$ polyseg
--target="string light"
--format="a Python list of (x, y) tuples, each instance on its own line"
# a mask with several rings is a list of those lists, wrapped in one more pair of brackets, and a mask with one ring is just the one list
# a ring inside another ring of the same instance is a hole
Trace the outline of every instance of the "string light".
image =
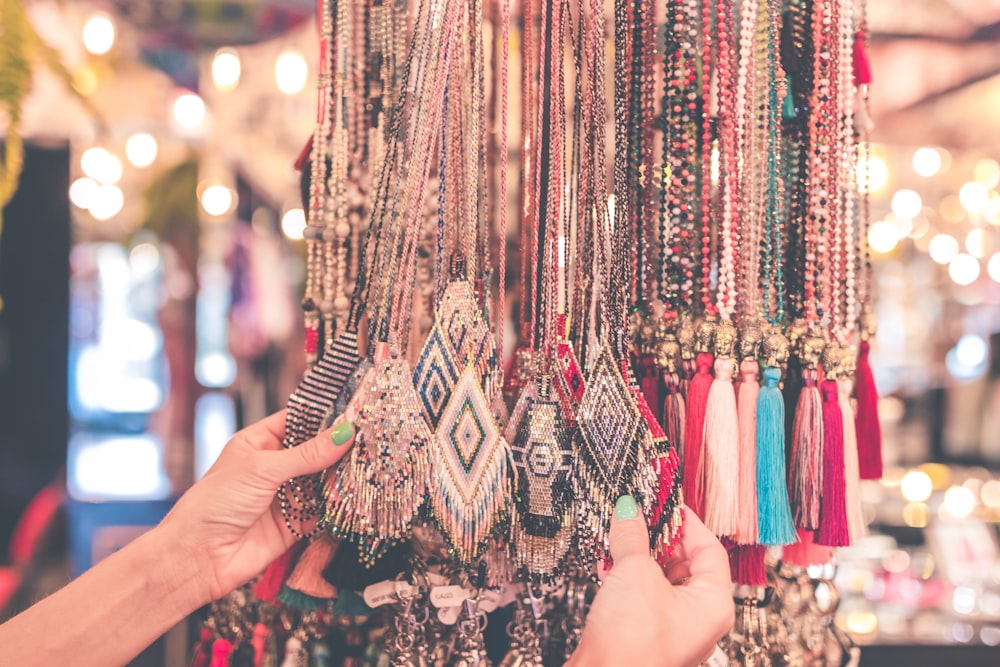
[(952, 236), (945, 234), (937, 234), (931, 239), (928, 251), (932, 260), (939, 264), (949, 264), (958, 254), (960, 249), (958, 241)]
[(114, 25), (110, 18), (104, 15), (95, 15), (88, 19), (84, 25), (82, 34), (84, 47), (88, 52), (94, 55), (103, 55), (109, 52), (114, 44), (116, 36)]
[(305, 87), (308, 77), (308, 66), (300, 51), (290, 50), (281, 54), (278, 58), (275, 65), (275, 75), (278, 88), (283, 94), (293, 95), (302, 91)]
[(133, 166), (140, 168), (149, 167), (155, 160), (158, 153), (158, 145), (155, 138), (151, 135), (147, 133), (137, 133), (130, 136), (126, 143), (125, 149), (126, 157)]
[(302, 208), (294, 208), (289, 210), (282, 216), (281, 223), (282, 230), (286, 237), (292, 240), (302, 240), (306, 224), (306, 219)]
[(930, 177), (939, 173), (942, 166), (942, 159), (941, 154), (936, 148), (930, 147), (923, 147), (916, 150), (912, 159), (912, 165), (917, 174), (924, 177)]
[(227, 91), (235, 89), (239, 83), (241, 75), (241, 61), (237, 52), (233, 49), (227, 48), (217, 50), (212, 62), (212, 73), (214, 85), (220, 90)]

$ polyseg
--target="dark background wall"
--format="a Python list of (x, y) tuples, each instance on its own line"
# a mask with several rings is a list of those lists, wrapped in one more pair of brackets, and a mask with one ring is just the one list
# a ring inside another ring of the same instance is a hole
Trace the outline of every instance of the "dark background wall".
[(70, 206), (68, 199), (69, 169), (69, 147), (42, 148), (28, 146), (19, 190), (3, 212), (4, 225), (0, 243), (0, 292), (6, 304), (0, 314), (0, 559), (5, 558), (11, 529), (27, 502), (39, 489), (59, 475), (65, 464), (68, 427), (67, 396), (67, 364), (69, 296)]

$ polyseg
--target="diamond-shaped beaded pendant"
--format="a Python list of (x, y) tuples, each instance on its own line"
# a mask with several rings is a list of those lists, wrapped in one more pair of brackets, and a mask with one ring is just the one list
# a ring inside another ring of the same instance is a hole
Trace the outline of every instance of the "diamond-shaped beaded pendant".
[(421, 401), (413, 387), (409, 366), (402, 359), (388, 359), (377, 364), (366, 392), (365, 403), (356, 422), (357, 434), (348, 463), (328, 479), (324, 489), (327, 510), (326, 521), (332, 532), (358, 541), (363, 558), (374, 559), (385, 546), (408, 536), (413, 518), (424, 501), (429, 481), (429, 450), (433, 435), (425, 420)]
[(572, 435), (563, 418), (561, 405), (549, 398), (548, 382), (544, 380), (539, 397), (529, 402), (512, 444), (515, 484), (515, 492), (512, 517), (512, 530), (515, 564), (530, 581), (548, 581), (560, 574), (571, 545), (575, 520), (573, 502), (573, 458)]
[(621, 361), (621, 368), (645, 426), (646, 436), (647, 459), (652, 467), (652, 473), (655, 477), (654, 493), (650, 500), (649, 514), (648, 518), (651, 547), (661, 560), (669, 558), (674, 549), (683, 524), (683, 504), (681, 492), (681, 467), (676, 448), (670, 443), (647, 401), (627, 361)]
[(589, 376), (578, 414), (579, 441), (576, 472), (577, 486), (582, 496), (579, 525), (579, 554), (582, 562), (589, 565), (594, 559), (607, 557), (607, 538), (615, 503), (621, 495), (632, 495), (643, 507), (653, 487), (651, 467), (647, 464), (642, 419), (633, 396), (609, 350), (603, 347), (599, 352)]
[(458, 372), (450, 346), (446, 341), (441, 329), (436, 323), (432, 328), (414, 368), (413, 383), (422, 402), (427, 419), (432, 428), (436, 428), (453, 391), (454, 386), (458, 379)]
[[(481, 381), (491, 375), (496, 363), (495, 341), (488, 323), (479, 307), (472, 284), (466, 280), (455, 280), (448, 285), (441, 300), (438, 313), (438, 323), (446, 339), (451, 346), (456, 362), (463, 368), (471, 363), (476, 369)], [(492, 391), (488, 389), (487, 394), (492, 396)]]
[(461, 375), (441, 418), (433, 441), (431, 458), (432, 480), (430, 491), (431, 508), (438, 525), (451, 547), (456, 560), (464, 564), (473, 564), (480, 557), (488, 537), (497, 530), (507, 514), (510, 499), (509, 468), (510, 449), (501, 434), (474, 368), (469, 366)]
[(558, 343), (555, 362), (556, 370), (554, 385), (555, 391), (563, 411), (563, 416), (570, 426), (575, 424), (580, 405), (586, 388), (586, 384), (582, 374), (575, 354), (571, 345), (566, 342)]

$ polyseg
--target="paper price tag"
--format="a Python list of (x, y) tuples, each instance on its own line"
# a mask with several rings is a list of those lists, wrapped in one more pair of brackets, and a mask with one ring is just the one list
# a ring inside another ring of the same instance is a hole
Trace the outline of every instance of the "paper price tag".
[(363, 594), (363, 598), (365, 602), (369, 607), (374, 608), (397, 601), (396, 588), (397, 582), (389, 580), (373, 584), (365, 588)]
[(427, 578), (430, 582), (432, 586), (444, 586), (448, 585), (450, 580), (446, 577), (438, 573), (432, 572), (427, 572)]
[(456, 606), (446, 607), (438, 609), (437, 616), (440, 622), (446, 625), (456, 625), (460, 612), (460, 608)]
[(725, 652), (718, 646), (716, 646), (715, 650), (706, 663), (707, 667), (729, 667), (730, 662)]
[(502, 590), (491, 590), (483, 591), (478, 606), (479, 609), (486, 613), (490, 613), (497, 609), (502, 599), (503, 599)]
[(437, 586), (432, 589), (430, 595), (430, 601), (432, 605), (439, 608), (456, 607), (460, 606), (462, 602), (470, 597), (470, 592), (458, 585), (451, 585), (449, 586)]

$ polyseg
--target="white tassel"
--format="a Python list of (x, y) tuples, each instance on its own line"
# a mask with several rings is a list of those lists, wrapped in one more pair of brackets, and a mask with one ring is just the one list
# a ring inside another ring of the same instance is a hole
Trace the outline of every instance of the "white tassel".
[(737, 531), (737, 520), (740, 512), (738, 488), (739, 468), (739, 434), (736, 396), (732, 382), (734, 363), (731, 359), (721, 358), (715, 360), (715, 378), (710, 389), (706, 408), (702, 459), (705, 483), (705, 524), (717, 536), (734, 536)]

